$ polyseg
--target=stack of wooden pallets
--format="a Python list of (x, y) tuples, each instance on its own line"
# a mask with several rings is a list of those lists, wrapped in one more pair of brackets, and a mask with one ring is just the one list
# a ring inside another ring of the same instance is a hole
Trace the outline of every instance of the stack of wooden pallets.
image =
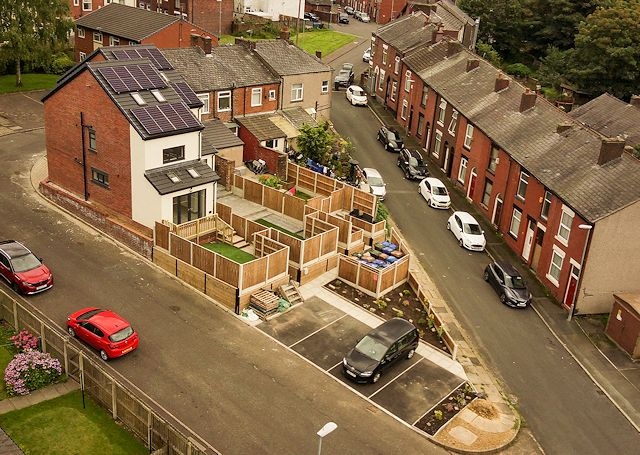
[(251, 295), (249, 305), (260, 318), (264, 320), (278, 311), (279, 303), (280, 298), (270, 291), (262, 290), (256, 293)]

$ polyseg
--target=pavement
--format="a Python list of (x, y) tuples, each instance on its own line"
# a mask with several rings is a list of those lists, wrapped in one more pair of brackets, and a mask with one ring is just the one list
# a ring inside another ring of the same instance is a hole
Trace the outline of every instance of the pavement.
[[(479, 391), (484, 392), (488, 400), (497, 407), (499, 418), (488, 419), (466, 408), (444, 426), (431, 440), (455, 452), (474, 453), (507, 451), (516, 454), (544, 453), (526, 427), (520, 427), (520, 417), (504, 397), (491, 372), (484, 366), (483, 361), (467, 341), (463, 331), (434, 284), (415, 260), (410, 266), (418, 273), (419, 281), (442, 320), (458, 345), (457, 360), (469, 382)], [(534, 300), (533, 309), (557, 339), (567, 350), (599, 389), (605, 394), (635, 428), (640, 432), (640, 366), (632, 361), (604, 336), (604, 327), (600, 318), (579, 316), (568, 322), (566, 311), (557, 303), (546, 297), (543, 287), (533, 288)], [(0, 135), (18, 134), (41, 128), (42, 106), (38, 101), (43, 92), (33, 92), (25, 94), (0, 95)], [(31, 405), (37, 400), (45, 400), (67, 392), (55, 386), (34, 393), (29, 396), (0, 401), (0, 413)], [(487, 225), (485, 230), (489, 255), (496, 259), (518, 261), (516, 255), (500, 241), (494, 230)], [(388, 125), (396, 123), (394, 115), (375, 100), (370, 100), (369, 108), (375, 113), (381, 122)], [(303, 294), (313, 295), (323, 283), (320, 279), (302, 288)], [(462, 194), (452, 190), (453, 204), (459, 207), (467, 205)], [(46, 172), (46, 160), (41, 159), (31, 172), (37, 173)], [(411, 148), (420, 148), (414, 137), (406, 137), (406, 145)], [(529, 283), (537, 283), (535, 276), (526, 270)], [(458, 368), (448, 362), (447, 369)], [(73, 381), (67, 381), (68, 385), (77, 387)], [(365, 314), (354, 313), (366, 320)], [(0, 440), (5, 439), (6, 435), (0, 434)], [(34, 180), (38, 180), (40, 176), (33, 176)], [(437, 176), (437, 169), (431, 172)]]

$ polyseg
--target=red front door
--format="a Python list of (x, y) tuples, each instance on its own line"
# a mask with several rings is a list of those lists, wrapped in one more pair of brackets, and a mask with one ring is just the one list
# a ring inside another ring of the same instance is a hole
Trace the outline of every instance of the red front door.
[(578, 278), (571, 273), (569, 280), (566, 294), (564, 302), (564, 306), (567, 308), (570, 308), (574, 301), (576, 289)]

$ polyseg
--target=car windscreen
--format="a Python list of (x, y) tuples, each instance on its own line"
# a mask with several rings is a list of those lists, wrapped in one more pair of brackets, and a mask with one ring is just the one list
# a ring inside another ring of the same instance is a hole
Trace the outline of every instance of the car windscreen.
[(28, 271), (40, 267), (41, 263), (36, 256), (30, 253), (24, 255), (11, 258), (11, 262), (14, 270), (16, 273)]
[(373, 177), (367, 177), (367, 183), (371, 186), (382, 186), (384, 185), (384, 181), (380, 177), (376, 177), (372, 176)]
[(448, 193), (446, 187), (437, 186), (433, 186), (432, 192), (436, 195), (444, 196), (448, 195)]
[(421, 164), (415, 157), (411, 156), (410, 156), (408, 160), (409, 165), (413, 167), (417, 167), (421, 166)]
[(384, 355), (387, 351), (387, 347), (377, 339), (368, 335), (367, 335), (354, 347), (359, 352), (374, 360), (378, 361), (382, 360)]
[(364, 96), (365, 94), (365, 92), (363, 90), (359, 89), (352, 89), (352, 91), (353, 95), (358, 96)]
[(128, 326), (124, 328), (115, 333), (110, 336), (109, 337), (110, 341), (114, 342), (119, 342), (124, 340), (133, 334), (133, 330), (131, 326)]
[(505, 283), (507, 287), (514, 289), (525, 289), (526, 287), (524, 280), (519, 276), (512, 276), (506, 275), (505, 278)]
[(482, 234), (482, 230), (478, 224), (470, 223), (468, 224), (464, 224), (464, 232), (468, 234), (477, 235), (478, 235)]

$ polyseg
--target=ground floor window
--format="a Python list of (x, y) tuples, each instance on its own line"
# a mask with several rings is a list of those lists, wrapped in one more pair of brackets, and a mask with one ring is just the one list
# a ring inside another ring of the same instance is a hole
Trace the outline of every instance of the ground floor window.
[(205, 213), (205, 202), (206, 190), (203, 190), (179, 196), (173, 198), (173, 220), (174, 224), (179, 224), (199, 218), (203, 217)]

